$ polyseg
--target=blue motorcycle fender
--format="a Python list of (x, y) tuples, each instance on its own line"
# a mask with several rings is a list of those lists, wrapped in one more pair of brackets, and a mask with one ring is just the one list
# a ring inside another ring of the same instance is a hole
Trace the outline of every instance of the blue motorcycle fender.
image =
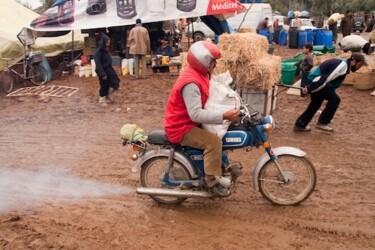
[[(137, 160), (136, 165), (132, 168), (132, 172), (138, 172), (142, 167), (142, 165), (150, 159), (160, 157), (160, 156), (169, 157), (170, 153), (170, 150), (166, 149), (154, 149), (156, 150), (151, 150), (147, 151), (144, 155)], [(176, 160), (186, 167), (190, 174), (193, 178), (197, 178), (198, 174), (195, 168), (187, 157), (187, 156), (183, 154), (180, 152), (175, 152), (174, 157), (175, 161)]]
[[(260, 171), (263, 167), (270, 159), (268, 153), (264, 153), (258, 160), (253, 174), (253, 178), (254, 190), (259, 191), (258, 179), (259, 173)], [(305, 152), (297, 148), (291, 147), (276, 147), (278, 148), (273, 148), (273, 151), (276, 156), (285, 155), (293, 155), (299, 157), (303, 157), (307, 154)]]

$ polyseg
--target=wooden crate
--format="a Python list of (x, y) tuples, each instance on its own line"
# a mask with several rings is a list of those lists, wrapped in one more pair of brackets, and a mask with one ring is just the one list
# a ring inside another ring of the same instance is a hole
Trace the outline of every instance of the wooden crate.
[(272, 113), (272, 111), (276, 108), (277, 92), (277, 86), (276, 86), (270, 90), (253, 89), (245, 88), (240, 88), (238, 91), (241, 97), (246, 104), (249, 104), (249, 107), (250, 111), (258, 111), (263, 115), (273, 114)]
[(179, 73), (180, 67), (179, 65), (169, 65), (169, 72), (172, 73)]

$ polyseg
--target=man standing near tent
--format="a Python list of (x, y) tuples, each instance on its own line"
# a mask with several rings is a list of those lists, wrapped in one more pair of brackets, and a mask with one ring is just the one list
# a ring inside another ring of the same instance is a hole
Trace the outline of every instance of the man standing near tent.
[(137, 19), (135, 27), (131, 29), (129, 36), (130, 48), (130, 52), (134, 57), (134, 62), (135, 78), (139, 78), (139, 67), (140, 61), (142, 64), (142, 74), (143, 78), (146, 78), (147, 71), (146, 60), (146, 56), (150, 51), (150, 40), (148, 30), (142, 26), (141, 19)]

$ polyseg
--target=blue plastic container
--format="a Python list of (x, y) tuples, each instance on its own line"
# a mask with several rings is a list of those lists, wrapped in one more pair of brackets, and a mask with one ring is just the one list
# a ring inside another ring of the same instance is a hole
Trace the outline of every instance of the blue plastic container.
[(298, 28), (296, 27), (290, 27), (288, 33), (289, 40), (288, 42), (289, 48), (295, 49), (298, 48)]
[(283, 29), (283, 30), (280, 31), (279, 38), (279, 45), (284, 46), (286, 46), (287, 45), (288, 31)]
[(260, 29), (259, 31), (259, 35), (261, 35), (267, 37), (268, 40), (269, 32), (267, 29)]
[(314, 44), (313, 43), (313, 33), (312, 29), (307, 29), (305, 30), (306, 32), (306, 43)]
[(307, 41), (307, 32), (305, 31), (299, 31), (298, 34), (298, 48), (303, 48)]
[(269, 44), (272, 44), (273, 39), (273, 35), (274, 33), (273, 32), (269, 32), (268, 37)]
[(52, 71), (48, 61), (46, 57), (43, 54), (43, 59), (40, 63), (39, 65), (43, 67), (47, 72), (47, 81), (50, 81), (52, 78)]
[(324, 30), (322, 34), (322, 45), (328, 46), (332, 46), (333, 44), (333, 34), (331, 30)]
[(323, 45), (323, 30), (321, 29), (316, 29), (314, 30), (313, 31), (313, 44), (316, 45)]

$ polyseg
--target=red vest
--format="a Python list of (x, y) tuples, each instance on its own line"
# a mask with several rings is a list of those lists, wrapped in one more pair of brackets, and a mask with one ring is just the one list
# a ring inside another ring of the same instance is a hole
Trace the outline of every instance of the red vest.
[(172, 89), (168, 99), (165, 112), (164, 125), (166, 135), (170, 142), (175, 143), (181, 142), (185, 134), (191, 129), (198, 126), (199, 124), (192, 121), (188, 114), (182, 95), (182, 88), (187, 84), (191, 83), (195, 83), (198, 87), (200, 91), (201, 95), (201, 103), (203, 108), (208, 98), (209, 90), (209, 78), (208, 74), (203, 74), (193, 68), (189, 66), (183, 70), (178, 78), (175, 83)]

